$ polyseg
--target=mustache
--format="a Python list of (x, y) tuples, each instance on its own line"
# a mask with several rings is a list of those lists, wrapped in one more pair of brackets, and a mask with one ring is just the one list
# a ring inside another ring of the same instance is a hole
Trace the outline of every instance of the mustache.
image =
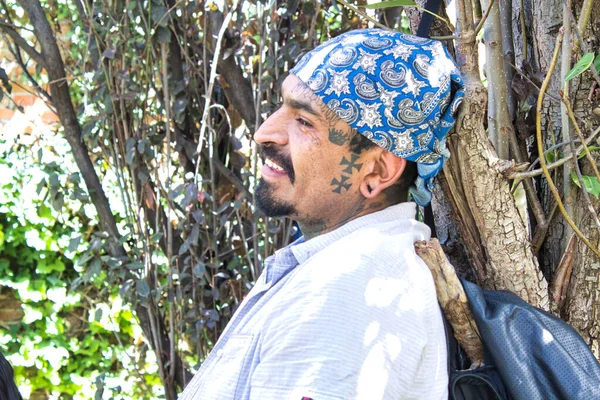
[(294, 183), (295, 179), (295, 175), (293, 166), (291, 158), (289, 155), (286, 155), (272, 146), (264, 145), (260, 145), (260, 152), (263, 158), (268, 158), (283, 168), (283, 169), (288, 176), (292, 184)]

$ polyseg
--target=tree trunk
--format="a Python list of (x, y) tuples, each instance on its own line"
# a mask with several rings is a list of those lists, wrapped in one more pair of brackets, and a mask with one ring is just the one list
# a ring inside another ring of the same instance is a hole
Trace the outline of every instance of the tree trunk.
[(506, 289), (518, 294), (531, 304), (545, 309), (549, 308), (547, 283), (541, 273), (529, 242), (529, 233), (519, 214), (507, 180), (502, 175), (503, 164), (489, 144), (484, 128), (486, 95), (479, 73), (477, 43), (470, 1), (456, 0), (457, 18), (456, 29), (457, 59), (465, 84), (465, 97), (457, 118), (456, 132), (447, 139), (452, 156), (444, 169), (445, 182), (443, 186), (447, 199), (452, 206), (454, 220), (458, 222), (459, 230), (479, 282), (486, 288), (497, 289)]
[[(572, 272), (564, 284), (566, 295), (566, 303), (561, 315), (566, 321), (576, 328), (590, 346), (596, 357), (600, 357), (600, 293), (598, 285), (600, 281), (600, 262), (585, 244), (578, 240), (571, 262)], [(535, 0), (533, 6), (534, 25), (532, 42), (535, 50), (533, 60), (543, 74), (548, 69), (557, 32), (563, 24), (563, 0)], [(588, 121), (592, 127), (597, 125), (597, 120), (593, 118), (591, 111), (600, 103), (595, 91), (591, 91), (594, 79), (589, 71), (570, 81), (569, 96), (580, 126), (586, 136), (591, 133), (581, 121)], [(554, 276), (557, 267), (571, 237), (568, 227), (561, 215), (557, 215), (552, 222), (543, 250), (543, 263), (545, 270)], [(571, 193), (562, 195), (567, 202), (572, 197), (572, 218), (585, 236), (595, 245), (599, 243), (600, 235), (597, 227), (590, 216), (582, 190), (574, 186)], [(560, 103), (546, 98), (543, 116), (546, 130), (544, 134), (548, 138), (554, 135), (558, 143), (570, 139), (562, 136)], [(594, 22), (600, 17), (600, 8), (592, 7), (591, 18), (582, 36), (589, 52), (598, 50), (600, 29)], [(564, 83), (560, 75), (556, 74), (552, 78), (548, 93), (557, 97)], [(551, 193), (547, 190), (543, 193), (545, 206), (548, 215), (554, 203)], [(582, 175), (594, 175), (586, 159), (579, 160)], [(573, 1), (572, 7), (576, 20), (579, 20), (583, 1)], [(571, 67), (586, 52), (575, 47), (570, 61)], [(563, 174), (560, 170), (555, 181), (559, 187), (563, 186)], [(590, 196), (593, 208), (599, 210), (600, 201)], [(573, 31), (575, 24), (571, 23)]]

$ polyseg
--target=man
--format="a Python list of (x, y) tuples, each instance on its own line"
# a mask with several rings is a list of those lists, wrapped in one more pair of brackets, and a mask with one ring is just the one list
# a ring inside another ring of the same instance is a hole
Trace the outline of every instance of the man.
[(376, 29), (349, 32), (329, 41), (306, 55), (282, 83), (282, 106), (265, 121), (255, 135), (265, 158), (261, 180), (255, 194), (256, 202), (267, 216), (287, 216), (297, 221), (304, 236), (266, 260), (264, 271), (237, 311), (193, 381), (188, 386), (180, 399), (261, 399), (366, 399), (447, 399), (446, 340), (431, 274), (414, 252), (413, 242), (430, 238), (427, 226), (415, 220), (415, 203), (406, 203), (408, 191), (421, 205), (429, 203), (431, 179), (439, 172), (447, 155), (445, 136), (454, 123), (453, 114), (462, 96), (462, 82), (450, 57), (439, 42)]

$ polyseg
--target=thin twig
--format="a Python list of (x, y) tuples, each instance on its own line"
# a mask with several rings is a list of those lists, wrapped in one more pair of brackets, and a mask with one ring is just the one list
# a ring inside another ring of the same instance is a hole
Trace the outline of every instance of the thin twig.
[[(170, 123), (171, 125), (170, 104), (170, 96), (168, 76), (168, 66), (167, 47), (165, 42), (161, 42), (160, 46), (162, 62), (162, 80), (165, 114), (165, 121), (167, 162), (166, 189), (169, 194), (171, 192), (172, 168), (172, 151), (171, 147), (172, 137)], [(166, 239), (167, 247), (168, 285), (169, 294), (174, 294), (173, 275), (173, 232), (171, 220), (171, 202), (167, 203), (167, 235)], [(169, 323), (170, 327), (169, 331), (170, 351), (169, 359), (171, 360), (168, 382), (174, 382), (176, 365), (173, 361), (175, 358), (175, 341), (174, 312), (175, 306), (172, 301), (169, 301), (171, 306), (169, 312)]]
[(247, 240), (245, 236), (243, 222), (238, 209), (236, 208), (235, 213), (238, 220), (239, 227), (246, 258), (249, 264), (250, 270), (254, 282), (257, 278), (256, 273), (257, 271), (251, 258), (249, 253), (249, 249), (247, 245)]
[[(539, 91), (540, 87), (533, 81), (522, 71), (515, 65), (509, 60), (503, 60), (508, 63), (516, 72), (526, 80)], [(547, 92), (546, 96), (556, 101), (557, 102), (561, 102), (560, 98), (554, 96), (548, 93)]]
[[(586, 52), (585, 48), (586, 44), (583, 41), (581, 37), (585, 32), (592, 12), (592, 6), (594, 2), (593, 0), (585, 0), (582, 5), (580, 13), (579, 21), (575, 21), (572, 12), (571, 14), (573, 18), (575, 30), (577, 36), (579, 41)], [(577, 45), (576, 41), (574, 45)]]
[(209, 112), (212, 94), (217, 74), (217, 67), (221, 51), (221, 44), (226, 30), (233, 16), (233, 12), (237, 7), (239, 0), (234, 0), (234, 3), (224, 19), (217, 37), (210, 74), (208, 86), (205, 96), (205, 103), (197, 149), (195, 153), (199, 155), (196, 163), (195, 178), (197, 178), (199, 172), (200, 158), (201, 150), (204, 144), (204, 136), (207, 129)]
[[(123, 352), (129, 359), (133, 365), (137, 376), (142, 385), (142, 389), (145, 393), (145, 394), (149, 396), (148, 398), (152, 398), (153, 396), (143, 376), (140, 371), (136, 361), (128, 352), (117, 332), (114, 328), (112, 331)], [(108, 314), (108, 318), (113, 326), (119, 326), (113, 320), (109, 312)], [(91, 298), (87, 300), (90, 301), (90, 304), (96, 304), (95, 302), (91, 302)]]
[[(568, 100), (569, 100), (567, 96), (566, 92), (563, 92), (562, 99), (563, 103), (564, 103), (567, 110), (567, 113), (573, 124), (576, 132), (581, 142), (585, 142), (585, 139), (581, 130), (575, 119), (574, 115), (573, 110)], [(587, 146), (582, 146), (586, 157), (588, 160), (598, 180), (600, 181), (600, 173), (598, 169), (597, 165), (590, 152)], [(576, 154), (580, 154), (579, 150)], [(572, 146), (572, 140), (571, 143)]]
[[(600, 221), (597, 213), (591, 201), (589, 194), (585, 188), (585, 186), (579, 165), (576, 159), (571, 161), (574, 168), (585, 200), (589, 210), (598, 229), (600, 229)], [(566, 108), (569, 117), (575, 128), (575, 130), (581, 141), (585, 140), (577, 123), (575, 120), (572, 108), (569, 102), (567, 91), (563, 91), (561, 97)], [(598, 171), (597, 166), (588, 149), (587, 146), (583, 146), (584, 148), (585, 154), (597, 177), (600, 181), (600, 174)], [(571, 154), (575, 152), (573, 141), (570, 141)], [(570, 179), (570, 177), (565, 177), (566, 179)]]
[(477, 25), (475, 29), (475, 34), (477, 35), (483, 27), (486, 20), (489, 15), (494, 4), (495, 0), (490, 0), (490, 2), (487, 8), (485, 13), (482, 18)]
[[(265, 44), (264, 35), (265, 28), (262, 16), (264, 13), (261, 2), (258, 2), (258, 11), (261, 18), (259, 18), (259, 29), (261, 38), (258, 51), (260, 56), (260, 61), (258, 67), (258, 77), (255, 104), (255, 131), (259, 129), (261, 122), (262, 86), (263, 64), (263, 56)], [(256, 216), (252, 220), (253, 252), (253, 261), (250, 265), (252, 268), (251, 272), (254, 279), (258, 277), (259, 253), (258, 234), (259, 230), (257, 225), (258, 223)], [(252, 175), (257, 178), (258, 166), (258, 145), (255, 140), (252, 143), (252, 152), (253, 158), (251, 161)], [(268, 243), (268, 229), (264, 230), (265, 237), (263, 240), (264, 244)], [(265, 226), (267, 226), (267, 220), (265, 220)]]
[(523, 61), (527, 61), (527, 37), (526, 30), (525, 17), (524, 4), (524, 0), (520, 0), (520, 23), (521, 27), (522, 43), (522, 55)]
[(544, 153), (541, 126), (541, 115), (543, 107), (543, 98), (549, 84), (552, 73), (557, 63), (563, 37), (563, 29), (561, 28), (557, 37), (556, 42), (555, 49), (551, 64), (543, 83), (538, 97), (536, 113), (536, 136), (538, 151), (540, 155), (540, 164), (546, 178), (549, 187), (557, 203), (558, 207), (566, 221), (573, 230), (600, 260), (600, 253), (582, 233), (568, 214), (565, 209), (557, 189), (547, 168), (543, 153)]
[(335, 0), (337, 1), (354, 12), (358, 15), (367, 20), (373, 23), (380, 28), (388, 30), (393, 31), (390, 27), (383, 25), (373, 18), (362, 12), (355, 7), (344, 0)]
[(45, 69), (47, 69), (47, 64), (45, 59), (41, 53), (40, 53), (27, 43), (27, 42), (17, 31), (10, 27), (5, 25), (0, 25), (0, 30), (6, 34), (11, 37), (11, 38), (17, 46), (21, 48), (34, 60)]
[[(538, 176), (543, 174), (543, 169), (537, 169), (528, 171), (511, 173), (507, 175), (507, 178), (512, 179), (525, 179), (525, 178)], [(561, 166), (565, 163), (572, 159), (573, 155), (574, 154), (570, 154), (562, 158), (561, 159), (549, 164), (546, 166), (548, 170), (552, 170), (557, 168)], [(588, 146), (591, 141), (600, 133), (600, 126), (587, 138), (585, 140), (585, 146)], [(567, 142), (560, 143), (553, 146), (544, 152), (544, 155), (547, 154), (557, 148), (569, 144), (568, 140)], [(584, 145), (580, 145), (576, 150), (576, 154), (579, 154), (583, 151)], [(535, 166), (540, 161), (541, 157), (532, 162), (532, 166)]]
[[(563, 1), (563, 34), (566, 39), (562, 44), (560, 64), (560, 81), (565, 82), (562, 90), (568, 94), (569, 88), (569, 82), (564, 79), (571, 69), (571, 58), (572, 54), (571, 37), (571, 24), (569, 16), (572, 2), (569, 0)], [(574, 199), (575, 193), (571, 179), (572, 168), (570, 163), (564, 163), (562, 173), (562, 188), (565, 210), (568, 215), (574, 215)], [(561, 102), (560, 109), (560, 129), (561, 137), (570, 139), (571, 135), (571, 128), (570, 123), (565, 106)], [(568, 237), (572, 235), (570, 226), (565, 226), (565, 236)], [(556, 138), (552, 136), (553, 142), (556, 143)], [(566, 150), (568, 151), (572, 146), (571, 144)]]

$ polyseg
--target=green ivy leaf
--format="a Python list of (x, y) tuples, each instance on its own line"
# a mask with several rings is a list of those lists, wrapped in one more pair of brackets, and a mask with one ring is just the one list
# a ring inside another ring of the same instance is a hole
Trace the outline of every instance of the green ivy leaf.
[[(171, 39), (171, 32), (168, 28), (163, 26), (159, 26), (156, 31), (156, 36), (159, 42), (164, 43), (170, 43)], [(167, 21), (167, 18), (165, 17), (164, 21)]]
[(600, 54), (595, 58), (594, 62), (594, 66), (597, 72), (600, 72)]
[(149, 296), (150, 292), (150, 288), (148, 284), (145, 280), (141, 279), (136, 282), (136, 291), (138, 295), (145, 298)]
[[(588, 151), (591, 152), (595, 150), (596, 150), (600, 149), (600, 146), (592, 145), (590, 146), (588, 146)], [(585, 148), (584, 151), (583, 149), (579, 155), (578, 154), (578, 159), (585, 157), (586, 153)]]
[[(597, 177), (584, 175), (582, 178), (584, 185), (585, 190), (589, 193), (593, 195), (598, 199), (600, 194), (600, 183)], [(571, 172), (571, 177), (573, 181), (577, 186), (581, 188), (580, 182), (575, 172)]]
[(152, 20), (152, 21), (162, 27), (167, 27), (169, 19), (169, 15), (165, 16), (165, 15), (168, 11), (167, 7), (161, 6), (156, 6), (152, 8), (151, 16)]
[(564, 80), (567, 82), (587, 70), (591, 66), (594, 59), (594, 53), (586, 53), (565, 76)]
[(71, 252), (75, 252), (77, 249), (81, 241), (81, 235), (78, 235), (78, 236), (71, 238), (68, 247), (68, 251)]
[(392, 0), (388, 1), (384, 1), (377, 3), (365, 5), (364, 7), (368, 9), (382, 9), (401, 6), (417, 6), (417, 5), (414, 1), (408, 0)]
[(141, 261), (135, 261), (125, 265), (126, 268), (130, 270), (136, 270), (141, 269), (145, 266), (144, 265)]

